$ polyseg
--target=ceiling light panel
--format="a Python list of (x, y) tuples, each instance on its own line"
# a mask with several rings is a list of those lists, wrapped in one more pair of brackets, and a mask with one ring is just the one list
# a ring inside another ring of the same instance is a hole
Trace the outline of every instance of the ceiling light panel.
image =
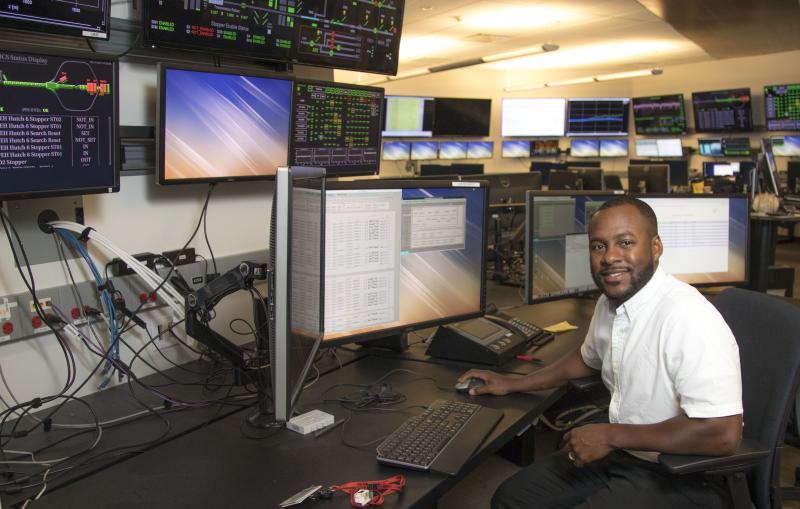
[(426, 58), (435, 57), (440, 58), (458, 51), (469, 49), (473, 45), (463, 42), (456, 38), (441, 36), (432, 35), (428, 36), (405, 36), (401, 38), (399, 57), (399, 62), (408, 62), (420, 58)]

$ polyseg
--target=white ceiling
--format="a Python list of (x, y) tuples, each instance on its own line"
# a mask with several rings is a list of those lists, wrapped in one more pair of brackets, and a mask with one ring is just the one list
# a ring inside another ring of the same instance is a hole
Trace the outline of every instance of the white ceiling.
[[(481, 65), (487, 72), (524, 73), (526, 79), (539, 76), (546, 81), (555, 73), (560, 78), (610, 73), (704, 60), (712, 58), (701, 48), (680, 34), (667, 23), (634, 0), (406, 0), (398, 74), (448, 63), (552, 43), (559, 44), (560, 50), (551, 53)], [(352, 83), (370, 81), (381, 76), (364, 73), (336, 71), (336, 80)]]

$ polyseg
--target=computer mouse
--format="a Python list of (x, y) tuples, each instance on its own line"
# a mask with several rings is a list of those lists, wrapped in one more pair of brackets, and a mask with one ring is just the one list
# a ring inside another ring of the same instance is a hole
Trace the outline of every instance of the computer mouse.
[(470, 389), (482, 387), (486, 385), (485, 381), (479, 378), (470, 378), (463, 382), (457, 382), (455, 385), (455, 390), (460, 393), (468, 393)]

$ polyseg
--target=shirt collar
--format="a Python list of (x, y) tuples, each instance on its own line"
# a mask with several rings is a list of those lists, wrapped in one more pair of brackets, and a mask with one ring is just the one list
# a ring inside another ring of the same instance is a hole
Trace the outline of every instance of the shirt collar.
[(660, 266), (655, 270), (653, 275), (646, 285), (630, 298), (617, 308), (616, 315), (625, 312), (628, 316), (628, 318), (632, 320), (635, 314), (650, 301), (654, 296), (658, 294), (661, 286), (666, 279), (666, 275)]

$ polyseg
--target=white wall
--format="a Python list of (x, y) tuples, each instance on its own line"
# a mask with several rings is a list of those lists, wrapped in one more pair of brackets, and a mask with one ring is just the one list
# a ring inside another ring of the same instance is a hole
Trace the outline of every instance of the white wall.
[[(485, 65), (385, 83), (386, 95), (421, 95), (439, 97), (471, 97), (492, 99), (492, 113), (489, 139), (495, 142), (494, 158), (472, 162), (484, 162), (487, 172), (505, 172), (528, 171), (529, 159), (501, 159), (500, 113), (502, 97), (630, 97), (662, 94), (683, 93), (687, 107), (687, 120), (690, 127), (694, 126), (691, 99), (691, 92), (750, 86), (753, 97), (753, 119), (756, 126), (764, 126), (763, 85), (800, 82), (800, 50), (763, 56), (711, 61), (665, 67), (663, 75), (510, 93), (502, 91), (505, 86), (521, 84), (526, 80), (507, 72), (487, 70)], [(608, 158), (601, 163), (606, 172), (627, 172), (628, 158)], [(405, 162), (383, 161), (380, 174), (401, 175), (405, 170)], [(683, 145), (697, 149), (697, 134), (683, 135)], [(690, 159), (690, 168), (701, 170), (703, 160), (710, 160), (694, 154)], [(750, 136), (752, 146), (757, 146), (757, 140), (768, 134), (765, 132), (752, 132)], [(561, 137), (560, 146), (562, 150), (569, 147), (569, 140)], [(778, 167), (785, 171), (786, 163), (785, 158), (778, 158)], [(634, 146), (634, 134), (630, 138), (631, 157), (635, 157)], [(531, 78), (530, 83), (542, 82), (540, 74)], [(631, 132), (634, 122), (631, 117)]]

